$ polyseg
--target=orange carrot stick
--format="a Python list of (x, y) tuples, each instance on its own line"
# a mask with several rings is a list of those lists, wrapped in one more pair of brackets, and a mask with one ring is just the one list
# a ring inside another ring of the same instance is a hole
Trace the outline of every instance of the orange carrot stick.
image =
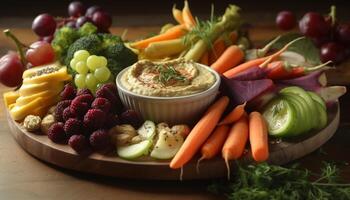
[(230, 169), (228, 161), (231, 160), (238, 159), (243, 154), (246, 143), (247, 143), (249, 130), (248, 125), (248, 121), (246, 113), (245, 115), (240, 118), (231, 128), (229, 132), (228, 136), (223, 146), (222, 151), (222, 157), (224, 158), (227, 169), (228, 174), (227, 172), (228, 179), (230, 179)]
[(216, 127), (214, 131), (206, 141), (202, 147), (201, 150), (202, 157), (198, 160), (197, 165), (197, 172), (199, 172), (199, 165), (202, 160), (206, 159), (210, 159), (215, 157), (220, 151), (221, 150), (226, 139), (229, 131), (229, 126), (223, 125), (224, 126), (220, 126)]
[(251, 147), (252, 155), (254, 160), (258, 162), (266, 161), (267, 160), (269, 155), (268, 146), (268, 135), (267, 130), (266, 123), (262, 115), (258, 112), (251, 112), (249, 116), (249, 136)]
[(168, 29), (166, 32), (152, 37), (142, 40), (132, 43), (131, 46), (139, 49), (146, 48), (150, 43), (155, 42), (163, 41), (168, 40), (180, 38), (182, 36), (186, 33), (185, 25), (177, 25), (173, 27)]
[(229, 103), (229, 99), (226, 95), (218, 100), (212, 105), (209, 108), (202, 118), (198, 122), (187, 137), (183, 144), (170, 163), (170, 167), (173, 169), (179, 168), (186, 164), (195, 154), (200, 148), (205, 141), (209, 136), (216, 126), (222, 114)]
[(226, 48), (226, 46), (225, 41), (221, 38), (219, 38), (214, 42), (213, 47), (210, 51), (209, 54), (209, 63), (212, 64), (223, 54)]
[(184, 3), (184, 7), (182, 11), (182, 15), (184, 23), (185, 24), (187, 29), (189, 30), (196, 25), (196, 22), (190, 10), (189, 5), (187, 0), (185, 0)]
[(175, 4), (172, 9), (172, 13), (175, 20), (180, 24), (184, 24), (183, 16), (182, 15), (182, 11), (181, 11), (175, 7), (177, 6)]
[(237, 66), (223, 73), (224, 76), (228, 78), (232, 78), (241, 72), (242, 72), (250, 68), (255, 66), (264, 67), (269, 63), (278, 57), (285, 51), (287, 50), (287, 48), (295, 42), (299, 40), (304, 38), (305, 37), (300, 37), (290, 42), (283, 47), (283, 48), (271, 55), (263, 57), (248, 61)]
[(205, 52), (200, 59), (200, 63), (204, 65), (207, 65), (208, 67), (209, 63), (209, 53), (207, 52)]
[(225, 72), (231, 68), (234, 67), (242, 61), (244, 57), (244, 54), (242, 50), (236, 45), (232, 45), (228, 47), (220, 57), (216, 60), (217, 61), (210, 66), (219, 73), (221, 74)]
[(217, 125), (225, 125), (230, 124), (237, 121), (238, 120), (242, 117), (245, 111), (246, 102), (242, 104), (237, 106)]

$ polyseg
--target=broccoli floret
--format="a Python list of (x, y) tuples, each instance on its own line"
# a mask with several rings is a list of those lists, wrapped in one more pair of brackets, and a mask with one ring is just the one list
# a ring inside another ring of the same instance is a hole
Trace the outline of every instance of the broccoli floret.
[(65, 63), (69, 68), (67, 69), (71, 69), (70, 62), (73, 57), (74, 57), (74, 53), (79, 50), (86, 50), (92, 55), (99, 55), (102, 50), (102, 42), (99, 37), (95, 34), (93, 34), (80, 38), (77, 40), (72, 44), (70, 46), (68, 49), (66, 58), (65, 59)]
[(120, 37), (116, 35), (109, 34), (103, 33), (99, 33), (97, 34), (103, 42), (102, 46), (103, 46), (102, 48), (104, 49), (110, 46), (123, 42), (121, 38), (122, 37)]
[(76, 30), (69, 27), (62, 27), (55, 33), (54, 38), (52, 42), (52, 46), (56, 54), (56, 55), (60, 60), (62, 63), (64, 60), (64, 58), (69, 47), (75, 40), (79, 38), (79, 35), (77, 31)]
[(96, 26), (89, 22), (85, 22), (87, 23), (84, 23), (84, 25), (78, 29), (79, 36), (82, 37), (90, 35), (96, 33), (98, 30)]
[(123, 69), (137, 62), (137, 55), (132, 51), (124, 45), (125, 44), (121, 42), (114, 45), (109, 46), (105, 49), (103, 53), (108, 60), (108, 67), (114, 75), (116, 75)]

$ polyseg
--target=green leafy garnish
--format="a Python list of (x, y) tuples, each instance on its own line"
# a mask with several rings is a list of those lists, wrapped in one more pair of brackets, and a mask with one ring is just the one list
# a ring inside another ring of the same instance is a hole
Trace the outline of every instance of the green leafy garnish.
[[(306, 62), (312, 65), (316, 65), (321, 64), (319, 53), (319, 49), (314, 45), (313, 41), (309, 38), (304, 38), (292, 44), (287, 50), (292, 51), (300, 54), (304, 56), (306, 60)], [(283, 35), (282, 35), (279, 40), (274, 43), (271, 47), (271, 49), (280, 49), (284, 47), (287, 43), (297, 38), (302, 37), (302, 35), (298, 33), (288, 33)]]
[(333, 199), (335, 200), (350, 199), (350, 184), (340, 183), (339, 169), (334, 165), (329, 163), (325, 163), (321, 170), (321, 174), (315, 174), (305, 169), (298, 169), (296, 165), (289, 168), (263, 163), (262, 164), (254, 165), (242, 166), (238, 163), (237, 177), (235, 177), (233, 182), (224, 181), (215, 183), (209, 186), (208, 190), (214, 193), (223, 194), (229, 199), (236, 200), (236, 199), (255, 200), (293, 200), (297, 199), (304, 200), (312, 200), (316, 199), (321, 200), (328, 200)]
[(180, 73), (172, 66), (166, 66), (160, 65), (156, 67), (156, 69), (159, 74), (156, 78), (159, 82), (165, 85), (171, 80), (181, 81), (185, 81), (186, 79), (186, 77), (185, 77)]

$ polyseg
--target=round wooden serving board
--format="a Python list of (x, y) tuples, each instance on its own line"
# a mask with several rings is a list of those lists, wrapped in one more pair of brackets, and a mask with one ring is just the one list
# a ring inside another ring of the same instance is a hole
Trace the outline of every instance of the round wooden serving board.
[[(7, 119), (12, 133), (18, 144), (29, 153), (39, 159), (58, 166), (79, 171), (108, 176), (136, 179), (171, 180), (179, 180), (180, 176), (180, 170), (169, 169), (168, 162), (152, 160), (142, 161), (129, 161), (118, 158), (116, 154), (109, 156), (95, 153), (87, 157), (82, 157), (78, 155), (67, 145), (56, 144), (50, 141), (46, 135), (38, 135), (28, 132), (18, 123), (13, 120), (7, 112)], [(294, 140), (281, 142), (271, 141), (269, 163), (281, 165), (302, 157), (310, 153), (318, 148), (331, 138), (336, 131), (339, 123), (339, 103), (337, 103), (328, 108), (328, 124), (323, 130), (309, 134), (302, 138), (298, 138)], [(225, 177), (227, 173), (225, 165), (222, 159), (218, 158), (211, 160), (202, 162), (200, 166), (200, 174), (196, 170), (196, 162), (198, 158), (194, 159), (183, 168), (183, 180), (198, 179), (207, 179), (212, 178)], [(242, 159), (245, 162), (253, 162), (248, 152)], [(234, 162), (232, 162), (230, 167), (234, 167)]]

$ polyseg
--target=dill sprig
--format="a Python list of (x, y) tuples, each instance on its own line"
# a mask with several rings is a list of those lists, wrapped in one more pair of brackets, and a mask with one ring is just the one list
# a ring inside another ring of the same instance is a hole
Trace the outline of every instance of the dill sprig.
[(204, 41), (207, 45), (209, 49), (212, 49), (213, 47), (210, 35), (212, 31), (214, 26), (219, 20), (219, 18), (214, 15), (214, 5), (212, 4), (211, 8), (211, 12), (210, 19), (208, 20), (201, 20), (196, 17), (195, 19), (196, 21), (196, 26), (193, 27), (189, 33), (187, 33), (183, 39), (184, 44), (192, 46), (196, 41), (200, 39)]
[(158, 70), (159, 75), (157, 76), (156, 77), (159, 82), (165, 85), (167, 83), (171, 80), (181, 81), (185, 81), (186, 78), (180, 73), (172, 66), (166, 66), (160, 65), (156, 67), (157, 72)]
[(306, 169), (299, 169), (295, 166), (289, 168), (263, 163), (263, 164), (243, 166), (238, 164), (237, 175), (233, 180), (233, 182), (224, 181), (215, 183), (209, 186), (209, 191), (220, 194), (224, 194), (228, 199), (265, 200), (273, 199), (276, 200), (293, 200), (298, 199), (309, 200), (320, 199), (335, 200), (350, 199), (350, 184), (340, 183), (339, 169), (334, 165), (329, 163), (325, 163), (321, 170), (320, 174), (313, 173)]

